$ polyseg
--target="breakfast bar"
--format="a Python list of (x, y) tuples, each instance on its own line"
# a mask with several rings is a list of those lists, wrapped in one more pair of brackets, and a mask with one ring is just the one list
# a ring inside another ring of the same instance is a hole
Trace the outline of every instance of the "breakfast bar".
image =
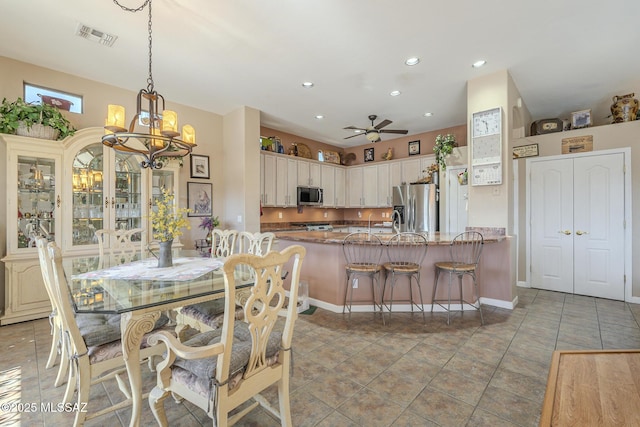
[[(307, 249), (305, 263), (301, 272), (301, 280), (308, 283), (310, 300), (312, 304), (334, 312), (342, 312), (346, 282), (345, 260), (343, 254), (342, 243), (346, 234), (337, 232), (319, 231), (287, 231), (275, 233), (281, 247), (298, 243)], [(484, 246), (478, 269), (479, 294), (482, 304), (512, 309), (517, 305), (515, 266), (515, 239), (506, 235), (484, 233)], [(420, 284), (426, 308), (430, 310), (435, 274), (434, 263), (450, 259), (449, 245), (456, 234), (434, 232), (424, 234), (428, 241), (428, 251), (422, 266)], [(369, 284), (354, 289), (353, 304), (353, 311), (373, 311)], [(463, 283), (465, 295), (471, 295), (472, 282), (466, 277)], [(408, 287), (401, 287), (396, 290), (398, 298), (408, 298)], [(392, 233), (376, 234), (384, 242), (391, 239)], [(445, 297), (446, 287), (442, 286), (438, 290), (437, 300)], [(409, 305), (394, 305), (394, 310), (410, 310)], [(440, 281), (449, 280), (443, 276)], [(381, 261), (385, 261), (386, 253)], [(434, 310), (439, 309), (437, 305)]]

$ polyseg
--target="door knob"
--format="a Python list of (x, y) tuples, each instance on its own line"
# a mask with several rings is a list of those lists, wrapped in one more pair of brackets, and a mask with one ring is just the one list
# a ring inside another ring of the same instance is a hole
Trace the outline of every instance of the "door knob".
[(563, 230), (565, 231), (560, 231), (558, 232), (566, 235), (570, 235), (571, 233), (571, 231), (569, 230)]
[(580, 230), (576, 231), (577, 236), (578, 235), (582, 235), (587, 234), (589, 233), (587, 231), (583, 231)]

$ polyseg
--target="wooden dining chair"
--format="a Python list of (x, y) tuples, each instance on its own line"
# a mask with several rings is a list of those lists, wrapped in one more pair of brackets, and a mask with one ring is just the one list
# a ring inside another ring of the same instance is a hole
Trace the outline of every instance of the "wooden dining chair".
[(211, 250), (212, 257), (225, 258), (233, 254), (235, 249), (236, 240), (238, 235), (238, 231), (233, 229), (227, 229), (223, 230), (217, 229), (213, 229), (212, 232), (212, 252)]
[(60, 359), (56, 378), (53, 386), (58, 387), (66, 382), (66, 376), (68, 368), (68, 359), (65, 346), (63, 344), (63, 334), (64, 328), (54, 289), (50, 274), (50, 268), (47, 263), (48, 259), (46, 246), (48, 241), (44, 238), (38, 237), (36, 240), (36, 246), (38, 253), (43, 280), (52, 308), (49, 318), (49, 322), (51, 326), (52, 343), (45, 368), (49, 369), (56, 365), (57, 356), (60, 355)]
[[(224, 313), (224, 299), (217, 299), (201, 303), (188, 305), (178, 310), (177, 320), (178, 324), (192, 327), (200, 331), (211, 330), (219, 328), (222, 322)], [(275, 237), (274, 233), (267, 232), (263, 233), (260, 232), (252, 233), (244, 231), (238, 233), (236, 242), (239, 253), (247, 253), (261, 256), (271, 251), (272, 244)], [(242, 307), (237, 304), (237, 319), (242, 319)], [(179, 326), (177, 330), (180, 334), (186, 333), (184, 326)]]
[(98, 240), (99, 250), (99, 254), (101, 261), (106, 256), (117, 259), (122, 263), (131, 261), (136, 254), (140, 254), (143, 248), (143, 241), (142, 234), (144, 230), (141, 228), (134, 228), (136, 229), (124, 230), (104, 229), (96, 230), (95, 235)]
[[(47, 246), (47, 255), (43, 267), (43, 273), (48, 275), (54, 291), (53, 293), (62, 323), (63, 344), (70, 363), (64, 402), (70, 403), (74, 391), (78, 391), (76, 400), (78, 407), (90, 409), (89, 394), (90, 386), (111, 379), (115, 378), (121, 391), (127, 400), (95, 412), (79, 411), (75, 415), (74, 426), (82, 426), (85, 421), (131, 405), (131, 394), (127, 385), (120, 376), (126, 370), (123, 357), (119, 316), (114, 316), (95, 314), (80, 314), (76, 317), (71, 303), (72, 299), (63, 268), (60, 248), (52, 241)], [(141, 359), (148, 359), (162, 354), (165, 350), (163, 345), (150, 345), (145, 337), (141, 349)], [(162, 315), (154, 327), (161, 328), (168, 323), (168, 319)], [(173, 327), (166, 332), (172, 331)]]
[[(228, 258), (223, 267), (225, 292), (224, 322), (221, 329), (201, 333), (182, 343), (169, 334), (162, 332), (150, 336), (150, 343), (163, 342), (168, 346), (166, 356), (157, 366), (157, 383), (149, 395), (149, 404), (159, 425), (168, 426), (163, 401), (171, 394), (178, 399), (184, 398), (205, 411), (218, 427), (230, 426), (260, 404), (278, 418), (282, 426), (292, 426), (289, 393), (293, 329), (298, 315), (296, 304), (291, 304), (284, 311), (285, 289), (282, 274), (284, 268), (291, 260), (292, 264), (290, 288), (291, 298), (296, 299), (302, 262), (305, 255), (305, 248), (299, 245), (286, 247), (281, 253), (273, 251), (262, 257), (250, 254), (237, 254)], [(243, 305), (244, 320), (235, 320), (236, 289), (239, 279), (236, 274), (238, 267), (247, 265), (255, 271), (251, 292)], [(260, 393), (268, 387), (276, 384), (278, 388), (279, 409), (273, 408)], [(249, 400), (253, 402), (230, 417), (230, 412)], [(285, 316), (284, 324), (277, 319), (281, 314)]]

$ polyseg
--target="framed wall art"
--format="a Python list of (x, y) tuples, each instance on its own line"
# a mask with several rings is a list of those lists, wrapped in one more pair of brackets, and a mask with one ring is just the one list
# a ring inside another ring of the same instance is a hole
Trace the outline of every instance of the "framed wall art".
[(369, 162), (374, 161), (374, 148), (372, 147), (373, 148), (368, 148), (364, 149), (364, 162)]
[(417, 141), (412, 141), (408, 142), (408, 152), (409, 156), (415, 155), (419, 155), (420, 153), (420, 140), (415, 140)]
[(187, 216), (194, 217), (212, 216), (212, 183), (187, 182), (187, 189), (188, 207), (190, 211)]
[(517, 159), (529, 157), (538, 156), (539, 155), (538, 144), (528, 144), (530, 145), (519, 146), (513, 148), (513, 159)]
[(589, 110), (584, 110), (571, 113), (572, 129), (586, 128), (592, 125), (591, 109), (587, 109)]
[(190, 154), (190, 162), (191, 166), (190, 168), (191, 178), (209, 179), (210, 175), (209, 166), (209, 156), (203, 155), (198, 155)]

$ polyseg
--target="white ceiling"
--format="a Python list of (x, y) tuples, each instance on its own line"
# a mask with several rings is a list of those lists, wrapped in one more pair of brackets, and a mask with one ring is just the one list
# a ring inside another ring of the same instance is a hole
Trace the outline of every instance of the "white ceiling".
[[(153, 75), (156, 88), (166, 99), (223, 115), (243, 105), (261, 110), (262, 125), (342, 147), (366, 144), (365, 136), (351, 137), (345, 126), (367, 127), (369, 114), (394, 121), (387, 129), (408, 129), (410, 135), (462, 124), (466, 121), (466, 81), (507, 68), (533, 118), (568, 118), (572, 111), (592, 108), (595, 124), (607, 124), (612, 96), (640, 91), (640, 32), (638, 28), (640, 2), (636, 0), (541, 0), (525, 2), (517, 0), (223, 0), (155, 0), (153, 7)], [(109, 0), (4, 0), (0, 9), (0, 55), (136, 91), (147, 86), (147, 11), (128, 13)], [(119, 37), (110, 49), (74, 36), (78, 22)], [(422, 61), (415, 67), (404, 66), (405, 58), (418, 55)], [(119, 0), (127, 7), (139, 7), (143, 0)], [(486, 59), (487, 66), (475, 70), (470, 65), (478, 59)], [(302, 81), (313, 81), (316, 87), (304, 90)], [(393, 89), (403, 92), (399, 97), (388, 96)], [(326, 116), (322, 121), (314, 118), (319, 114)]]

